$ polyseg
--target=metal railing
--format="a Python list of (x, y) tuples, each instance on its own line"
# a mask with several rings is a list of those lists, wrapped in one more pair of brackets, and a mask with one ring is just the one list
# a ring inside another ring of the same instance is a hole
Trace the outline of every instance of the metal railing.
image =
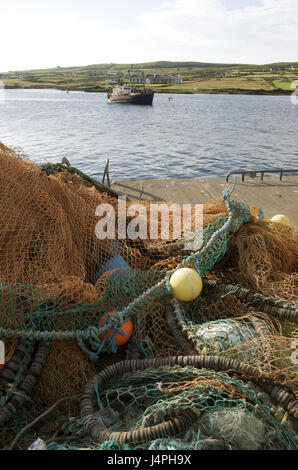
[(233, 175), (241, 175), (241, 180), (245, 182), (245, 175), (249, 175), (251, 179), (252, 178), (256, 178), (259, 173), (261, 177), (261, 181), (265, 180), (264, 179), (264, 174), (267, 173), (279, 173), (280, 175), (280, 180), (281, 182), (284, 173), (298, 173), (298, 169), (266, 169), (264, 170), (241, 170), (229, 172), (226, 176), (226, 182), (230, 181), (229, 180), (229, 177)]

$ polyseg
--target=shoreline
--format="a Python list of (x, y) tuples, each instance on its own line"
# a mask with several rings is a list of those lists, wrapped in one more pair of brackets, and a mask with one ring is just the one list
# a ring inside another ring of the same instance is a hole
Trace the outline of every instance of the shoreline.
[[(181, 91), (181, 92), (177, 90), (173, 91), (167, 90), (154, 90), (154, 93), (159, 94), (169, 94), (173, 95), (177, 94), (194, 95), (203, 94), (226, 95), (250, 95), (273, 96), (291, 96), (294, 90), (274, 89), (276, 90), (248, 90), (230, 89), (225, 90), (206, 90), (192, 91)], [(29, 86), (31, 87), (12, 86), (6, 85), (4, 90), (30, 90), (34, 89), (39, 90), (48, 90), (50, 89), (65, 92), (67, 90), (70, 92), (99, 93), (107, 93), (107, 90), (99, 88), (97, 89), (83, 88), (62, 88), (42, 86)]]

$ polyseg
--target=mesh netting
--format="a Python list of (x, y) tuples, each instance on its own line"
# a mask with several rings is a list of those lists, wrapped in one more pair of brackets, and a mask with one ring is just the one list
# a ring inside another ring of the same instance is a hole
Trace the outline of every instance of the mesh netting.
[[(0, 271), (2, 305), (0, 315), (1, 327), (4, 331), (1, 335), (16, 337), (18, 332), (60, 332), (84, 330), (91, 326), (98, 327), (99, 315), (109, 309), (121, 310), (135, 299), (139, 298), (144, 292), (165, 278), (165, 273), (177, 265), (182, 258), (186, 258), (185, 251), (181, 257), (181, 245), (169, 244), (160, 238), (154, 241), (138, 240), (99, 240), (95, 233), (96, 223), (95, 210), (102, 203), (109, 203), (117, 210), (118, 200), (87, 185), (84, 180), (78, 181), (78, 177), (63, 173), (48, 176), (38, 165), (25, 161), (5, 147), (0, 146), (1, 171), (0, 178), (2, 191), (1, 206)], [(215, 263), (223, 257), (227, 249), (228, 236), (251, 218), (249, 207), (242, 203), (233, 203), (233, 218), (226, 228), (228, 211), (227, 206), (221, 199), (204, 205), (204, 246), (208, 244), (215, 231), (223, 232), (196, 262), (202, 275), (207, 274)], [(145, 305), (167, 293), (166, 289), (162, 288), (143, 298), (141, 304)], [(127, 267), (119, 269), (109, 269), (114, 258), (120, 256)], [(144, 202), (143, 207), (149, 212), (149, 204)], [(30, 337), (37, 338), (37, 334), (32, 333)], [(122, 273), (129, 268), (130, 274)], [(195, 261), (189, 258), (189, 265)], [(135, 314), (133, 307), (129, 313)], [(61, 338), (58, 333), (55, 338)]]
[(53, 341), (50, 346), (46, 362), (35, 390), (35, 397), (37, 402), (41, 404), (51, 405), (61, 398), (82, 393), (86, 384), (92, 379), (96, 371), (94, 362), (87, 359), (88, 358), (79, 347), (74, 340), (65, 342)]
[[(172, 436), (191, 448), (197, 448), (204, 441), (207, 448), (224, 449), (245, 449), (296, 448), (292, 432), (293, 423), (289, 417), (287, 425), (282, 426), (278, 420), (281, 412), (285, 424), (287, 416), (284, 411), (272, 404), (270, 396), (251, 382), (244, 382), (225, 373), (191, 367), (174, 366), (169, 367), (149, 368), (139, 371), (126, 373), (116, 381), (109, 381), (104, 387), (95, 381), (93, 394), (96, 398), (98, 413), (103, 423), (102, 430), (97, 433), (99, 444), (101, 439), (109, 438), (136, 448), (155, 448), (153, 436)], [(182, 415), (186, 414), (195, 410), (190, 428), (181, 432), (183, 425)], [(177, 418), (177, 426), (172, 428), (168, 420)], [(96, 432), (93, 432), (93, 439), (96, 440)], [(82, 400), (82, 411), (86, 403)], [(88, 423), (88, 414), (84, 418)], [(117, 370), (121, 370), (120, 364)]]
[(228, 278), (247, 287), (266, 295), (284, 299), (285, 300), (297, 300), (298, 296), (298, 253), (297, 232), (294, 228), (281, 224), (265, 221), (261, 222), (248, 224), (242, 227), (233, 239), (233, 245), (234, 255), (229, 268), (225, 270), (224, 275)]
[[(36, 415), (31, 409), (17, 410), (14, 425), (5, 427), (0, 435), (4, 447), (26, 423), (32, 421), (48, 406), (68, 397), (80, 395), (91, 378), (108, 363), (117, 361), (116, 337), (122, 324), (130, 318), (133, 322), (132, 341), (117, 353), (132, 359), (192, 355), (216, 355), (225, 359), (234, 359), (255, 368), (258, 374), (257, 389), (250, 386), (244, 373), (237, 378), (217, 371), (189, 368), (157, 368), (125, 375), (123, 382), (114, 384), (97, 394), (98, 408), (110, 409), (110, 416), (102, 427), (127, 432), (176, 418), (178, 429), (182, 422), (192, 431), (180, 433), (167, 444), (163, 438), (124, 443), (130, 448), (162, 448), (167, 445), (176, 448), (264, 448), (295, 448), (290, 420), (277, 419), (275, 415), (281, 413), (264, 393), (267, 383), (285, 387), (297, 398), (297, 365), (292, 361), (293, 341), (297, 341), (297, 298), (298, 234), (294, 228), (261, 220), (261, 211), (242, 202), (230, 201), (229, 194), (203, 205), (203, 245), (197, 252), (183, 250), (183, 240), (175, 238), (175, 218), (169, 213), (170, 229), (166, 240), (161, 235), (161, 221), (159, 217), (157, 240), (118, 239), (119, 221), (116, 215), (115, 239), (98, 239), (95, 231), (98, 220), (95, 209), (101, 204), (110, 204), (118, 215), (119, 201), (110, 190), (105, 192), (93, 181), (71, 167), (60, 165), (58, 172), (52, 168), (43, 169), (0, 144), (0, 211), (1, 215), (0, 246), (0, 336), (5, 342), (8, 363), (19, 341), (24, 339), (51, 341), (46, 363), (35, 390)], [(121, 445), (111, 438), (92, 446), (82, 423), (77, 416), (79, 409), (73, 406), (70, 424), (62, 426), (59, 415), (52, 426), (46, 419), (32, 427), (32, 432), (23, 433), (19, 446), (25, 447), (38, 429), (40, 436), (49, 442), (53, 441), (50, 436), (60, 436), (51, 447), (59, 448), (69, 441), (71, 445), (92, 448), (113, 448)], [(205, 280), (200, 298), (188, 303), (173, 301), (169, 281), (172, 271), (181, 266), (194, 268)], [(140, 215), (149, 223), (150, 201), (142, 201)], [(195, 213), (191, 212), (191, 228), (195, 229)], [(82, 431), (84, 437), (80, 441), (72, 435)], [(66, 404), (60, 414), (71, 412)], [(0, 365), (0, 379), (6, 367)], [(129, 209), (132, 203), (127, 201), (124, 206)], [(183, 229), (183, 211), (180, 223)], [(128, 215), (126, 225), (132, 221)]]

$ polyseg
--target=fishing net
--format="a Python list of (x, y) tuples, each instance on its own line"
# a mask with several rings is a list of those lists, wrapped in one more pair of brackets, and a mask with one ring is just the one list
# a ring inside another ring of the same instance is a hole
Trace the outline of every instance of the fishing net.
[(293, 228), (284, 225), (266, 221), (247, 224), (240, 229), (233, 239), (232, 244), (233, 255), (230, 267), (225, 270), (224, 276), (242, 285), (268, 296), (272, 296), (286, 300), (297, 300), (298, 296), (298, 254), (297, 231)]
[[(177, 437), (192, 448), (204, 443), (212, 448), (251, 449), (296, 448), (293, 432), (293, 421), (289, 414), (280, 407), (273, 405), (272, 390), (266, 392), (253, 382), (246, 379), (242, 380), (223, 371), (218, 371), (219, 363), (211, 356), (203, 361), (202, 356), (190, 357), (185, 356), (178, 358), (170, 358), (162, 360), (128, 361), (111, 366), (97, 375), (85, 392), (81, 401), (81, 421), (89, 431), (94, 441), (102, 442), (108, 440), (130, 445), (135, 448), (154, 448), (154, 441), (170, 436)], [(242, 363), (221, 360), (221, 365), (229, 369), (232, 364), (236, 368)], [(281, 411), (283, 424), (279, 420)], [(200, 367), (204, 363), (208, 368)]]
[(8, 424), (18, 410), (22, 409), (24, 405), (30, 401), (33, 389), (36, 384), (42, 369), (44, 365), (48, 349), (48, 344), (41, 342), (37, 344), (27, 340), (23, 340), (16, 345), (13, 353), (3, 369), (0, 378), (0, 428)]
[[(14, 151), (0, 144), (0, 229), (0, 337), (5, 341), (7, 362), (22, 341), (50, 343), (47, 359), (33, 395), (39, 414), (57, 401), (82, 394), (84, 388), (97, 371), (121, 359), (162, 358), (180, 355), (216, 355), (224, 360), (234, 359), (253, 367), (259, 375), (258, 386), (273, 382), (288, 389), (297, 397), (297, 366), (290, 360), (297, 337), (297, 291), (298, 235), (296, 229), (262, 220), (262, 212), (242, 202), (231, 201), (229, 192), (225, 192), (222, 198), (204, 204), (202, 244), (198, 249), (184, 249), (188, 236), (184, 226), (184, 210), (178, 219), (169, 211), (169, 230), (165, 238), (160, 213), (157, 220), (157, 235), (156, 239), (118, 238), (124, 224), (126, 231), (136, 223), (131, 214), (132, 202), (119, 200), (115, 192), (73, 168), (68, 163), (40, 166), (25, 159)], [(227, 378), (218, 372), (186, 370), (177, 366), (173, 373), (166, 369), (149, 369), (148, 376), (144, 371), (126, 375), (124, 386), (113, 385), (100, 396), (106, 407), (114, 407), (125, 432), (140, 427), (147, 415), (158, 416), (159, 408), (168, 410), (177, 425), (192, 426), (202, 413), (202, 425), (193, 427), (191, 435), (181, 431), (176, 444), (171, 441), (170, 446), (242, 448), (242, 444), (229, 435), (233, 428), (245, 428), (251, 436), (249, 448), (291, 448), (295, 445), (283, 427), (262, 408), (263, 401), (255, 402), (247, 390), (247, 377)], [(57, 448), (73, 440), (73, 434), (85, 429), (87, 449), (91, 446), (86, 430), (77, 415), (78, 409), (73, 404), (68, 428), (61, 424), (60, 415), (52, 422), (45, 418), (22, 436), (18, 445), (25, 447), (36, 430), (49, 442), (50, 436), (61, 433)], [(176, 267), (192, 267), (204, 278), (203, 292), (199, 298), (189, 303), (173, 301), (169, 280)], [(112, 239), (96, 237), (97, 208), (105, 203), (115, 210), (115, 233)], [(6, 436), (16, 434), (23, 424), (38, 417), (22, 403), (15, 413), (15, 424), (6, 430)], [(118, 349), (116, 339), (121, 332), (120, 327), (130, 318), (133, 322), (133, 335), (129, 345)], [(139, 201), (138, 225), (150, 230), (151, 201)], [(111, 448), (123, 445), (116, 440), (107, 438), (98, 444), (98, 448)], [(136, 444), (146, 448), (165, 445), (162, 438)], [(224, 436), (218, 437), (221, 419), (230, 423)], [(196, 215), (192, 207), (190, 213), (191, 230), (196, 229)], [(213, 406), (209, 407), (205, 398), (212, 389)], [(166, 380), (171, 384), (159, 389), (157, 384)], [(124, 445), (135, 449), (136, 442), (127, 441)], [(0, 365), (0, 379), (8, 368)], [(177, 225), (182, 229), (182, 238), (177, 237)], [(183, 391), (181, 383), (194, 383)], [(68, 404), (60, 413), (70, 413)], [(166, 202), (164, 206), (171, 210), (172, 203)], [(244, 433), (241, 442), (249, 441)]]
[[(50, 442), (55, 436), (58, 430), (63, 430), (66, 422), (70, 428), (72, 421), (78, 416), (79, 402), (79, 398), (75, 401), (74, 399), (60, 404), (41, 420), (38, 421), (35, 427), (31, 424), (38, 420), (40, 416), (44, 414), (47, 408), (34, 400), (34, 407), (30, 401), (24, 404), (23, 407), (16, 410), (11, 420), (4, 425), (0, 427), (0, 445), (1, 449), (10, 449), (11, 447), (16, 450), (27, 450), (32, 443), (36, 440), (37, 435), (46, 442), (51, 437)], [(21, 437), (13, 444), (14, 441), (21, 432)], [(63, 435), (63, 442), (67, 442), (67, 436)], [(27, 429), (29, 423), (31, 427)]]
[(64, 397), (82, 393), (86, 383), (92, 379), (96, 371), (94, 362), (90, 361), (74, 340), (70, 341), (64, 342), (55, 341), (51, 342), (49, 350), (45, 364), (37, 385), (35, 389), (35, 400), (39, 403), (47, 406), (53, 404), (58, 400)]
[[(2, 145), (0, 154), (1, 214), (0, 263), (1, 295), (2, 301), (0, 315), (2, 337), (17, 339), (24, 336), (33, 339), (76, 339), (79, 331), (83, 340), (92, 336), (91, 327), (98, 328), (100, 316), (108, 310), (115, 310), (118, 324), (129, 316), (135, 316), (145, 306), (169, 293), (165, 277), (170, 268), (176, 267), (180, 260), (189, 258), (181, 249), (181, 240), (171, 244), (171, 232), (168, 240), (159, 239), (148, 241), (139, 239), (135, 240), (98, 239), (95, 232), (97, 222), (96, 209), (101, 204), (109, 204), (118, 211), (118, 199), (99, 191), (83, 179), (77, 176), (62, 172), (49, 175), (37, 165), (25, 160)], [(258, 213), (243, 203), (233, 203), (233, 219), (229, 218), (227, 202), (217, 200), (204, 205), (204, 237), (205, 253), (198, 259), (189, 259), (189, 264), (196, 262), (203, 276), (225, 255), (229, 234), (236, 231), (251, 218), (251, 212)], [(206, 246), (216, 231), (223, 232), (210, 247)], [(147, 217), (150, 203), (144, 202), (142, 206)], [(128, 305), (137, 300), (137, 310), (132, 306), (125, 310)], [(149, 289), (154, 287), (150, 295), (142, 295)], [(162, 281), (160, 288), (155, 288)]]

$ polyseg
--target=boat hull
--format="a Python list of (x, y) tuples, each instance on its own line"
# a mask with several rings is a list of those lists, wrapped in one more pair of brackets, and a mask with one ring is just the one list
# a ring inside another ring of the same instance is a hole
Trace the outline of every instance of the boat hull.
[(111, 103), (126, 104), (147, 105), (151, 106), (153, 101), (154, 93), (154, 92), (150, 93), (142, 93), (129, 96), (114, 96), (110, 95), (107, 100)]

